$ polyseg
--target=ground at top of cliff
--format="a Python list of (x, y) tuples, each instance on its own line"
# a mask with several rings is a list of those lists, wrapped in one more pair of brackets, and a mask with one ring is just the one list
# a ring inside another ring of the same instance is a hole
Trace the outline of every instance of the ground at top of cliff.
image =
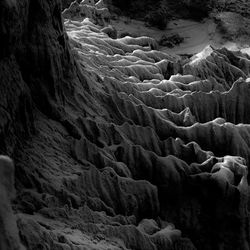
[[(154, 27), (146, 27), (143, 21), (132, 19), (125, 17), (121, 17), (115, 20), (111, 20), (111, 24), (117, 31), (119, 36), (130, 36), (134, 37), (145, 36), (153, 37), (156, 41), (160, 42), (163, 36), (169, 37), (177, 35), (183, 38), (183, 42), (173, 47), (171, 46), (160, 46), (160, 50), (171, 54), (186, 55), (191, 55), (199, 52), (209, 45), (219, 48), (224, 47), (235, 50), (249, 48), (249, 34), (247, 30), (247, 26), (242, 26), (241, 22), (235, 23), (232, 19), (228, 22), (228, 13), (221, 13), (216, 16), (216, 20), (212, 18), (207, 18), (200, 22), (184, 19), (178, 19), (170, 21), (167, 28), (163, 30), (160, 30)], [(241, 17), (247, 24), (249, 19)], [(233, 17), (236, 14), (232, 13)]]
[[(107, 0), (103, 2), (108, 8), (111, 14), (110, 24), (116, 29), (118, 38), (128, 36), (134, 37), (147, 36), (154, 38), (159, 44), (160, 50), (170, 54), (190, 56), (201, 51), (210, 44), (215, 48), (225, 47), (232, 50), (244, 50), (250, 46), (249, 39), (250, 33), (248, 29), (250, 22), (249, 16), (250, 6), (250, 2), (243, 0), (227, 0), (213, 1), (215, 0), (203, 1), (198, 0), (192, 1), (185, 0), (177, 1), (170, 0), (144, 1), (125, 1), (121, 0), (117, 1)], [(63, 7), (69, 5), (72, 0), (65, 1)]]

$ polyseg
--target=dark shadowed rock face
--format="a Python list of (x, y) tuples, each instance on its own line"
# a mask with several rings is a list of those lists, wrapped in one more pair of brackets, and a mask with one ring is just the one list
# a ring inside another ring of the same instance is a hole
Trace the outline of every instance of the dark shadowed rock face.
[[(55, 116), (60, 117), (59, 106), (63, 105), (65, 92), (71, 91), (66, 81), (74, 76), (74, 69), (72, 57), (70, 53), (67, 41), (67, 37), (64, 31), (61, 14), (61, 5), (60, 1), (29, 1), (1, 1), (0, 16), (1, 25), (0, 29), (3, 45), (0, 50), (1, 96), (2, 94), (1, 117), (1, 126), (6, 133), (1, 136), (1, 150), (9, 152), (7, 147), (14, 146), (14, 141), (10, 143), (5, 143), (9, 135), (15, 135), (19, 137), (29, 133), (33, 126), (33, 111), (31, 98), (41, 111), (50, 116)], [(13, 136), (8, 140), (15, 140)]]
[[(9, 1), (0, 2), (0, 33), (4, 46), (0, 48), (0, 152), (14, 158), (15, 170), (9, 158), (0, 157), (0, 239), (1, 249), (78, 249), (125, 249), (158, 250), (162, 249), (249, 250), (248, 173), (250, 141), (249, 89), (250, 56), (224, 49), (217, 50), (209, 47), (185, 62), (176, 60), (176, 58), (152, 49), (157, 47), (154, 39), (148, 37), (112, 39), (90, 20), (76, 21), (66, 20), (63, 26), (60, 1), (43, 0)], [(101, 10), (100, 3), (91, 7)]]
[(16, 142), (16, 138), (18, 134), (28, 134), (32, 128), (33, 118), (33, 114), (30, 91), (27, 85), (23, 80), (15, 53), (20, 45), (21, 47), (21, 35), (25, 21), (23, 17), (26, 17), (25, 8), (26, 4), (25, 1), (22, 2), (23, 6), (17, 6), (16, 1), (1, 1), (0, 6), (0, 11), (1, 27), (0, 25), (1, 40), (3, 45), (0, 50), (0, 64), (1, 86), (0, 84), (1, 102), (0, 109), (1, 119), (0, 148), (2, 153), (11, 153)]

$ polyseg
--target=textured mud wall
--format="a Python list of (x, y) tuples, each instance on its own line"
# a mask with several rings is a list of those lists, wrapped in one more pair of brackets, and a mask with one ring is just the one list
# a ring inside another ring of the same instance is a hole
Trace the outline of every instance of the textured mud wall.
[[(16, 169), (8, 158), (0, 158), (1, 191), (0, 216), (2, 249), (150, 249), (197, 249), (208, 250), (223, 249), (228, 250), (249, 249), (248, 174), (250, 139), (249, 114), (249, 86), (250, 56), (224, 49), (216, 50), (210, 47), (185, 62), (155, 50), (156, 44), (152, 37), (112, 39), (90, 20), (72, 21), (76, 9), (68, 9), (68, 18), (63, 25), (60, 2), (47, 0), (13, 1), (1, 1), (0, 10), (0, 32), (4, 45), (0, 50), (0, 153), (12, 157)], [(102, 8), (98, 5), (91, 5), (98, 11)]]
[[(61, 1), (48, 2), (40, 1), (1, 1), (1, 38), (3, 45), (0, 50), (1, 62), (1, 109), (3, 109), (1, 122), (3, 134), (1, 136), (1, 152), (9, 152), (7, 147), (13, 147), (15, 143), (15, 137), (22, 137), (32, 129), (33, 125), (33, 113), (32, 102), (47, 115), (59, 116), (59, 106), (64, 102), (64, 91), (70, 91), (66, 79), (72, 79), (74, 69), (72, 60), (63, 26), (61, 15)], [(5, 143), (10, 134), (11, 143)]]

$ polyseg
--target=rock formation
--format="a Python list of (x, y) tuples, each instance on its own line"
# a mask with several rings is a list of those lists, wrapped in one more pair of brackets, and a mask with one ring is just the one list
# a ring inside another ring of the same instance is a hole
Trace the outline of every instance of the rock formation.
[[(1, 223), (1, 249), (62, 249), (66, 250), (95, 249), (129, 249), (158, 250), (162, 249), (249, 250), (248, 169), (250, 159), (249, 82), (250, 58), (247, 54), (209, 47), (202, 52), (184, 61), (158, 51), (154, 39), (146, 37), (113, 39), (96, 24), (89, 19), (80, 18), (79, 13), (71, 12), (63, 24), (60, 1), (39, 0), (11, 1), (3, 0), (0, 5), (0, 33), (3, 38), (3, 45), (0, 50), (0, 126), (0, 153), (11, 157), (15, 164), (15, 176), (12, 162), (6, 157), (0, 157), (1, 189), (0, 217)], [(82, 11), (89, 4), (84, 1), (79, 5)], [(13, 184), (15, 178), (16, 198)]]
[(13, 250), (24, 249), (20, 242), (16, 220), (11, 207), (11, 200), (15, 198), (14, 177), (14, 166), (12, 161), (8, 157), (0, 156), (0, 172), (1, 176), (0, 187), (0, 226), (1, 224), (0, 231), (0, 249), (9, 249)]
[(78, 3), (78, 1), (75, 1), (70, 4), (69, 8), (66, 8), (63, 12), (63, 17), (69, 19), (73, 20), (73, 19), (77, 20), (85, 18), (89, 18), (96, 23), (101, 25), (105, 25), (105, 23), (108, 23), (110, 19), (110, 14), (103, 1), (103, 0), (98, 1), (96, 4), (94, 0), (83, 0), (82, 2)]

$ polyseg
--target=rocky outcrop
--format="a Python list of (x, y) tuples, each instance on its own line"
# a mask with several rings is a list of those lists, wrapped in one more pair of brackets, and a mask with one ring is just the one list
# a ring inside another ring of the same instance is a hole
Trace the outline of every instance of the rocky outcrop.
[(64, 18), (73, 20), (77, 20), (85, 18), (89, 18), (95, 23), (100, 25), (104, 25), (110, 21), (110, 15), (109, 11), (103, 1), (103, 0), (96, 2), (93, 0), (84, 0), (80, 2), (76, 1), (72, 2), (69, 7), (64, 10), (62, 14)]
[(170, 249), (203, 249), (208, 250), (221, 249), (232, 250), (249, 248), (248, 180), (249, 150), (249, 81), (250, 59), (248, 55), (223, 49), (219, 50), (209, 47), (199, 54), (185, 61), (180, 61), (174, 57), (158, 51), (154, 39), (146, 37), (113, 39), (88, 19), (74, 20), (68, 19), (62, 24), (59, 1), (29, 0), (24, 2), (4, 1), (0, 9), (4, 47), (0, 51), (0, 68), (1, 84), (0, 115), (1, 153), (10, 155), (15, 161), (15, 184), (17, 195), (11, 204), (9, 197), (14, 198), (13, 184), (14, 168), (10, 160), (0, 160), (2, 202), (0, 207), (2, 224), (1, 239), (4, 249)]
[(15, 250), (24, 249), (20, 242), (16, 220), (11, 207), (11, 200), (15, 199), (16, 192), (15, 194), (14, 179), (14, 167), (13, 163), (9, 158), (4, 156), (0, 156), (0, 172), (1, 176), (0, 187), (0, 226), (1, 224), (0, 231), (0, 245), (1, 249), (6, 249)]
[(65, 97), (65, 92), (71, 92), (70, 85), (66, 82), (70, 79), (74, 78), (74, 63), (68, 47), (67, 39), (62, 22), (60, 1), (55, 1), (52, 3), (45, 3), (42, 1), (27, 1), (21, 3), (14, 1), (2, 1), (1, 6), (1, 25), (0, 32), (3, 38), (3, 46), (1, 47), (0, 58), (1, 93), (3, 97), (1, 100), (1, 152), (10, 154), (13, 149), (14, 143), (15, 138), (21, 139), (33, 129), (33, 110), (31, 98), (44, 114), (62, 119), (63, 107), (62, 107)]

